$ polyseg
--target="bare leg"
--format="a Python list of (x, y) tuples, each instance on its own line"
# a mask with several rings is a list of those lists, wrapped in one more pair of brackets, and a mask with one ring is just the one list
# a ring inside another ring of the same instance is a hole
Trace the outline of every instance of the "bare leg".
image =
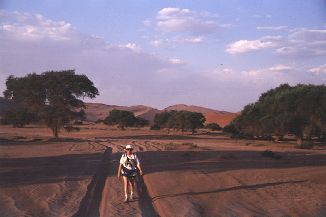
[(131, 199), (133, 199), (134, 193), (134, 180), (128, 180), (129, 182), (129, 184), (131, 192)]
[(123, 176), (124, 186), (125, 201), (127, 201), (127, 200), (128, 196), (127, 198), (128, 192), (128, 180), (126, 176)]

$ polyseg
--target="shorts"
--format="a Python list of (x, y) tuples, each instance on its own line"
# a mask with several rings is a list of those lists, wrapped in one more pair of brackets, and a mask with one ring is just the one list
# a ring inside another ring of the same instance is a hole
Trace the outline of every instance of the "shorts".
[(134, 178), (137, 174), (137, 172), (138, 174), (137, 169), (130, 170), (125, 168), (122, 168), (121, 172), (122, 174), (122, 176), (126, 176), (128, 178)]

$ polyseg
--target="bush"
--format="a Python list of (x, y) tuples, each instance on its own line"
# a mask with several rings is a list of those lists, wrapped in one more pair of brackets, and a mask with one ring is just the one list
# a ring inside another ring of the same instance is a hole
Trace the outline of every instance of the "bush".
[(233, 134), (231, 135), (236, 135), (240, 133), (235, 126), (233, 122), (230, 123), (223, 128), (223, 132)]
[(217, 131), (222, 129), (219, 124), (215, 123), (210, 123), (206, 125), (205, 128), (208, 129), (212, 130), (213, 131)]

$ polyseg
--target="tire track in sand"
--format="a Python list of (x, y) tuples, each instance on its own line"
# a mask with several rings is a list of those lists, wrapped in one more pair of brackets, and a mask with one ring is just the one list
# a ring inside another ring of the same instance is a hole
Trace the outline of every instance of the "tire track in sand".
[(112, 154), (112, 148), (108, 146), (102, 157), (102, 162), (95, 174), (91, 182), (87, 188), (87, 192), (81, 202), (79, 209), (72, 217), (128, 217), (132, 216), (134, 217), (159, 217), (154, 210), (151, 198), (148, 196), (146, 186), (142, 184), (141, 196), (140, 198), (135, 186), (135, 198), (131, 201), (127, 203), (123, 203), (123, 196), (124, 198), (122, 179), (118, 180), (116, 176), (118, 165), (118, 159), (122, 153), (116, 153)]
[(121, 153), (117, 153), (112, 156), (115, 160), (111, 164), (109, 170), (110, 171), (104, 187), (101, 205), (100, 211), (101, 217), (131, 217), (129, 216), (138, 217), (158, 217), (158, 215), (155, 211), (153, 207), (151, 198), (148, 196), (146, 187), (143, 183), (141, 193), (137, 191), (135, 185), (135, 198), (127, 203), (122, 202), (124, 198), (123, 187), (123, 183), (122, 176), (119, 181), (116, 176), (117, 172), (118, 164), (119, 163), (117, 159), (120, 157)]

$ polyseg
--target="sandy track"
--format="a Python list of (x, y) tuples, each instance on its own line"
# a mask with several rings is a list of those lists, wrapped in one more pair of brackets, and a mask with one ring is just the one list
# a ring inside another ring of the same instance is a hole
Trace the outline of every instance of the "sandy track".
[(116, 153), (112, 155), (112, 162), (108, 169), (109, 169), (109, 173), (105, 183), (102, 196), (102, 200), (100, 210), (101, 217), (131, 217), (129, 216), (138, 217), (153, 217), (158, 216), (154, 210), (152, 204), (151, 200), (147, 194), (146, 186), (142, 185), (140, 191), (135, 191), (135, 198), (127, 203), (123, 203), (124, 196), (123, 189), (123, 181), (121, 176), (120, 180), (116, 177), (118, 165), (118, 161), (121, 155), (120, 153)]

